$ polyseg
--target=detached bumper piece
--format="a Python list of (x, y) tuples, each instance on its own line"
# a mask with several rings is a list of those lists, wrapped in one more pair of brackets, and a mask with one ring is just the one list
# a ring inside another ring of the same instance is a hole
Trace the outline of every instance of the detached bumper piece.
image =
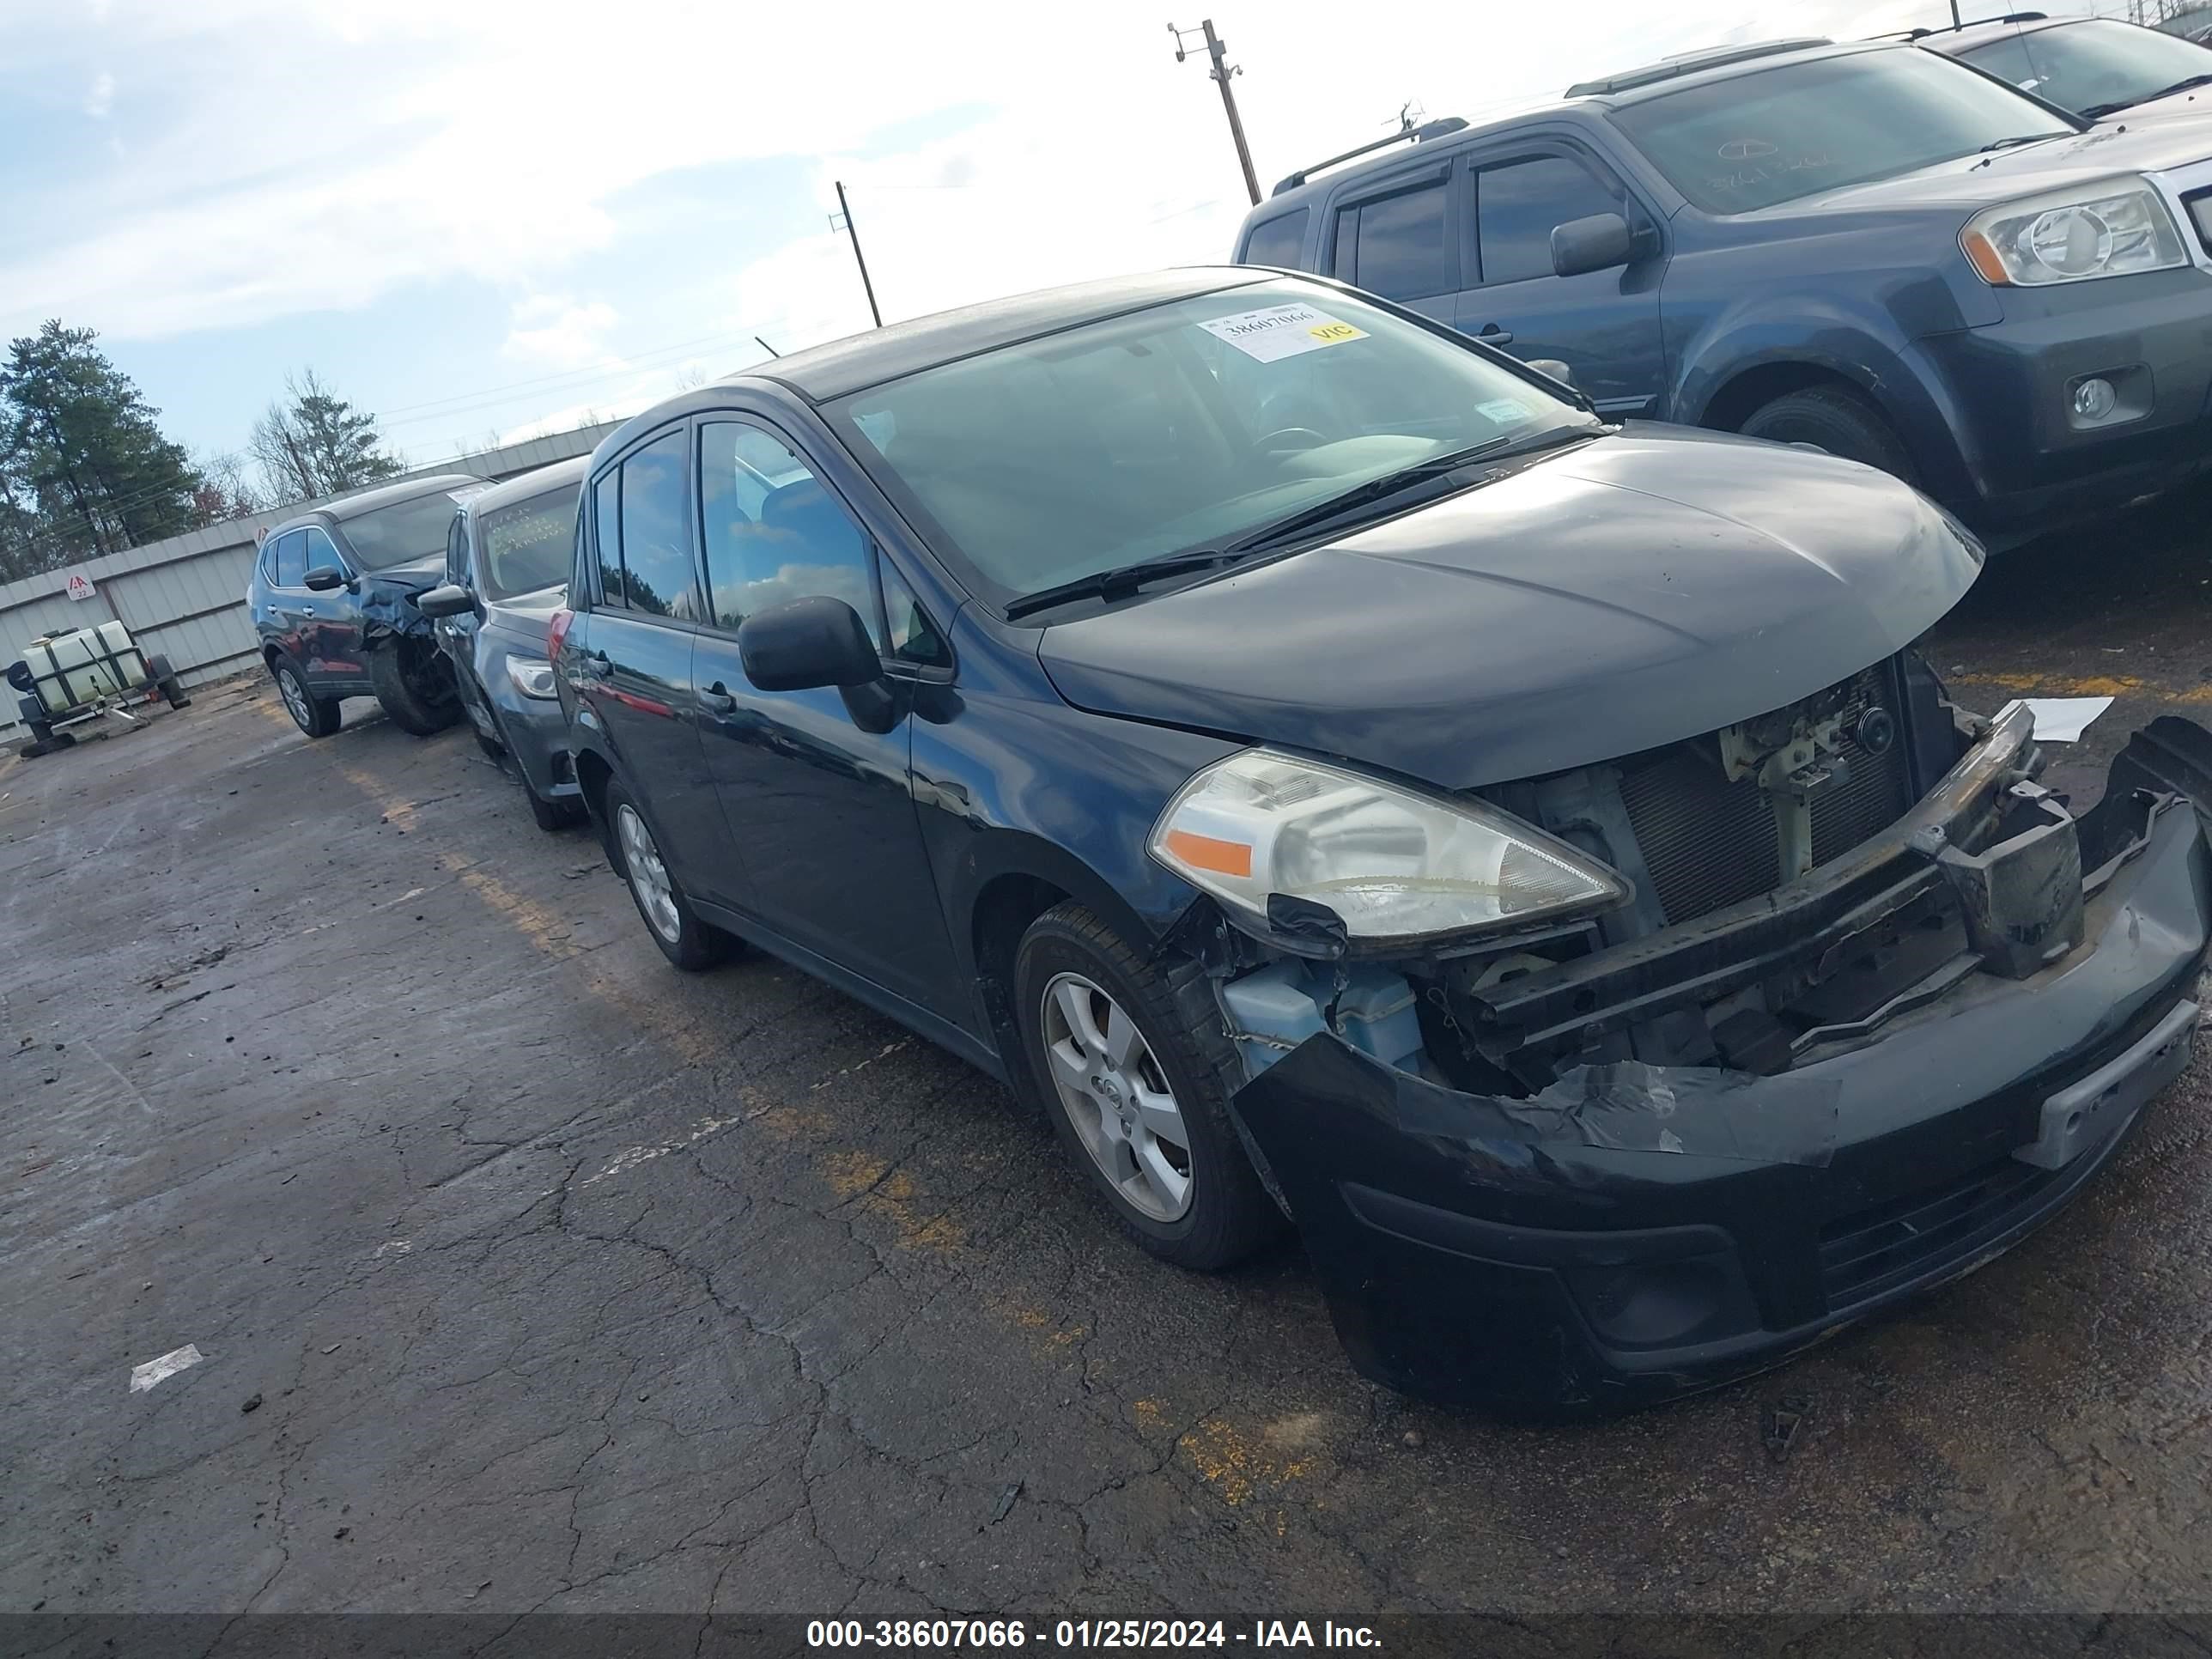
[[(1972, 957), (1857, 1027), (1833, 1027), (1773, 1073), (1617, 1060), (1571, 1066), (1522, 1098), (1462, 1092), (1371, 1057), (1328, 1031), (1308, 1038), (1237, 1092), (1237, 1113), (1296, 1215), (1349, 1356), (1369, 1377), (1428, 1400), (1547, 1417), (1605, 1414), (1706, 1388), (1769, 1366), (1911, 1294), (1974, 1270), (2048, 1218), (2116, 1153), (2148, 1101), (2186, 1066), (2199, 1014), (2191, 995), (2212, 938), (2212, 858), (2202, 813), (2212, 802), (2212, 732), (2161, 719), (2117, 757), (2100, 807), (2076, 822), (2014, 768), (2026, 733), (1995, 730), (1905, 821), (1843, 872), (1717, 929), (1704, 923), (1568, 965), (1513, 988), (1536, 1025), (1559, 1035), (1577, 1005), (1598, 1022), (1666, 1001), (1681, 985), (1758, 972), (1901, 894), (1939, 890), (1964, 920)], [(1663, 988), (1647, 971), (1655, 953), (1684, 972)]]

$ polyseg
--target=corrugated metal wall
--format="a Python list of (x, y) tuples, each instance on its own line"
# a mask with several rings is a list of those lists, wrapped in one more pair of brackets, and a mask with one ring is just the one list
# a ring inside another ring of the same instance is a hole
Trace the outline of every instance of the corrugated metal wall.
[[(29, 640), (114, 619), (122, 621), (147, 654), (164, 654), (187, 685), (205, 683), (252, 665), (258, 652), (244, 598), (260, 532), (300, 510), (298, 502), (272, 512), (197, 531), (0, 586), (0, 665), (16, 660)], [(458, 471), (500, 481), (590, 451), (618, 423), (610, 422), (454, 459), (414, 476)], [(14, 687), (0, 687), (0, 738), (19, 731)], [(69, 580), (82, 574), (97, 590), (91, 599), (72, 600), (66, 595)]]

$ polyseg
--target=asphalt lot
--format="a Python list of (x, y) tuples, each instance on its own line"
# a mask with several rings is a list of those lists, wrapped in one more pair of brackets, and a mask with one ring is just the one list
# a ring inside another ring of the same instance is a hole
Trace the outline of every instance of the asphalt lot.
[[(799, 973), (757, 957), (696, 980), (665, 968), (586, 832), (545, 836), (461, 728), (418, 742), (355, 701), (337, 738), (309, 745), (263, 683), (246, 683), (135, 732), (31, 763), (0, 758), (0, 1308), (9, 1405), (0, 1428), (0, 1612), (620, 1609), (1104, 1615), (1399, 1610), (2201, 1609), (2212, 1605), (2212, 1144), (2201, 1060), (2081, 1202), (2020, 1250), (1886, 1324), (1850, 1333), (1776, 1376), (1595, 1429), (1530, 1430), (1401, 1404), (1351, 1374), (1296, 1250), (1214, 1281), (1157, 1267), (1109, 1229), (1036, 1121), (970, 1069)], [(2161, 709), (2212, 713), (2212, 550), (2202, 495), (2002, 557), (1942, 634), (1935, 656), (1967, 700), (2112, 693), (2120, 703), (2055, 770), (2084, 798), (2126, 730)], [(1785, 1461), (1762, 1447), (1764, 1413), (1785, 1394), (1809, 1408)], [(131, 1367), (189, 1343), (204, 1362), (134, 1393)]]

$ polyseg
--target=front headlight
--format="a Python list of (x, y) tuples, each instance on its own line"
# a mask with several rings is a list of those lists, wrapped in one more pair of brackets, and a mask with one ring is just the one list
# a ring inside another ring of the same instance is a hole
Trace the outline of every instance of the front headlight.
[(1561, 842), (1481, 802), (1424, 794), (1353, 772), (1260, 748), (1228, 757), (1197, 773), (1169, 803), (1152, 830), (1147, 848), (1157, 860), (1237, 911), (1266, 922), (1275, 894), (1324, 906), (1340, 918), (1351, 941), (1401, 941), (1516, 925), (1569, 911), (1609, 907), (1630, 896), (1625, 879)]
[(556, 695), (554, 675), (550, 663), (544, 659), (510, 654), (506, 659), (506, 670), (510, 681), (520, 695), (527, 698), (546, 700), (553, 699)]
[(2114, 180), (2087, 190), (2076, 187), (1989, 209), (1972, 218), (1961, 234), (1962, 246), (1979, 275), (1993, 285), (2039, 286), (2179, 267), (2187, 262), (2174, 221), (2161, 197), (2146, 182)]

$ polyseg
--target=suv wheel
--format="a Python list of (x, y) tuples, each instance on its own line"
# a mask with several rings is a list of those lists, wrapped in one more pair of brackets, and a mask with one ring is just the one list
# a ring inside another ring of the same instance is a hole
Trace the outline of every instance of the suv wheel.
[(1244, 1259), (1280, 1230), (1284, 1218), (1257, 1179), (1229, 1115), (1228, 1094), (1243, 1073), (1203, 974), (1194, 963), (1162, 972), (1085, 908), (1069, 902), (1046, 913), (1024, 935), (1013, 974), (1020, 1035), (1032, 1086), (1065, 1146), (1123, 1226), (1150, 1252), (1185, 1268), (1215, 1272)]
[(340, 721), (339, 699), (333, 697), (315, 697), (308, 692), (301, 669), (289, 659), (278, 658), (270, 665), (283, 702), (299, 727), (311, 740), (325, 738), (337, 731)]
[(1753, 412), (1738, 429), (1744, 435), (1785, 443), (1807, 444), (1838, 457), (1871, 465), (1908, 483), (1917, 483), (1917, 470), (1901, 440), (1881, 413), (1860, 394), (1838, 385), (1810, 387), (1775, 398)]
[(732, 956), (737, 942), (731, 934), (699, 919), (665, 864), (653, 833), (635, 799), (620, 782), (608, 783), (605, 803), (611, 861), (625, 881), (652, 939), (672, 963), (687, 972), (704, 971)]
[(431, 736), (454, 724), (463, 713), (450, 665), (443, 654), (410, 641), (400, 640), (373, 648), (368, 654), (371, 683), (377, 699), (394, 722), (411, 735)]

